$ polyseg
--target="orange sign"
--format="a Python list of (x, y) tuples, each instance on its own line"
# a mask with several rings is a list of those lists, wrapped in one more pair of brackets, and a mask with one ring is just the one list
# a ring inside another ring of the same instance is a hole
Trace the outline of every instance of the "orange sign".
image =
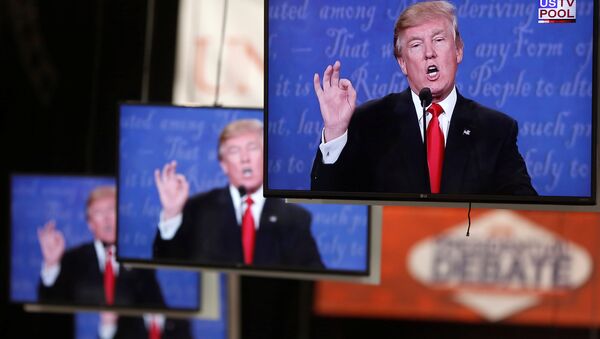
[(470, 236), (466, 237), (467, 223), (467, 209), (449, 209), (402, 207), (385, 207), (383, 215), (381, 282), (380, 286), (369, 286), (319, 281), (316, 288), (315, 312), (320, 315), (332, 316), (437, 319), (474, 322), (483, 321), (525, 324), (555, 324), (569, 326), (587, 326), (600, 322), (600, 312), (594, 312), (600, 301), (600, 287), (596, 273), (600, 262), (595, 260), (600, 254), (600, 213), (529, 212), (502, 210), (473, 210), (471, 216), (472, 222)]

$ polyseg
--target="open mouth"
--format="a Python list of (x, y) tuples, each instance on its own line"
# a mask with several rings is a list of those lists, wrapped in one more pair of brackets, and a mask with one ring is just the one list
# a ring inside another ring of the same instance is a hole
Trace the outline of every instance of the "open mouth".
[(251, 177), (253, 172), (252, 169), (248, 168), (246, 168), (242, 170), (242, 176), (245, 177)]
[(426, 74), (427, 74), (427, 78), (430, 80), (436, 80), (439, 74), (439, 70), (438, 70), (437, 66), (433, 65), (429, 65), (431, 66), (428, 66)]

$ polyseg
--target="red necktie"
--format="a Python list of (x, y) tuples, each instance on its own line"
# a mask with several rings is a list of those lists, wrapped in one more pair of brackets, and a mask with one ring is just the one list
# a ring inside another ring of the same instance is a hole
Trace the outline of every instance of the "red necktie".
[(160, 339), (161, 337), (161, 333), (160, 328), (157, 321), (153, 316), (150, 324), (149, 339)]
[(440, 187), (441, 179), (444, 157), (444, 151), (445, 147), (444, 136), (439, 124), (438, 116), (443, 112), (443, 108), (438, 104), (434, 103), (426, 110), (432, 114), (432, 117), (427, 128), (427, 158), (429, 170), (431, 193), (440, 193)]
[(247, 207), (242, 219), (242, 240), (244, 259), (244, 263), (248, 265), (252, 264), (253, 260), (255, 241), (255, 224), (251, 209), (251, 205), (253, 204), (253, 200), (248, 196), (246, 200)]
[(114, 301), (115, 279), (112, 263), (112, 250), (108, 248), (105, 264), (104, 281), (105, 297), (107, 305), (113, 305)]

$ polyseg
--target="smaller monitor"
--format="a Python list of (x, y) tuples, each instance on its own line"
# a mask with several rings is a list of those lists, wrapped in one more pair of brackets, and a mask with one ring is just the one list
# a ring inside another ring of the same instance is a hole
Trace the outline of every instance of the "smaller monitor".
[(10, 276), (10, 300), (15, 303), (52, 307), (65, 311), (81, 309), (128, 310), (132, 313), (169, 311), (187, 313), (197, 313), (200, 307), (200, 275), (195, 272), (130, 268), (118, 262), (115, 255), (116, 221), (116, 188), (114, 178), (99, 177), (34, 175), (12, 175), (11, 180), (11, 253)]
[(379, 210), (359, 205), (307, 205), (291, 204), (282, 199), (265, 198), (262, 193), (265, 166), (286, 171), (290, 164), (266, 164), (263, 155), (263, 110), (213, 107), (188, 107), (127, 103), (120, 106), (119, 141), (118, 253), (120, 260), (136, 266), (158, 265), (240, 271), (244, 274), (309, 278), (349, 279), (373, 282), (378, 275), (378, 256), (371, 254), (378, 250), (380, 215)]

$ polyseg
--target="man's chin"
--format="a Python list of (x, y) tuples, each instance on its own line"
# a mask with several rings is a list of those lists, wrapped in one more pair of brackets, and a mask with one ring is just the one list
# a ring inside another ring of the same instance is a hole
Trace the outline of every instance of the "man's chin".
[(102, 244), (105, 246), (114, 246), (115, 244), (115, 240), (108, 241), (104, 240), (101, 240)]
[(246, 182), (242, 184), (250, 194), (255, 192), (261, 187), (262, 183), (263, 182), (259, 182), (253, 181), (251, 182)]

